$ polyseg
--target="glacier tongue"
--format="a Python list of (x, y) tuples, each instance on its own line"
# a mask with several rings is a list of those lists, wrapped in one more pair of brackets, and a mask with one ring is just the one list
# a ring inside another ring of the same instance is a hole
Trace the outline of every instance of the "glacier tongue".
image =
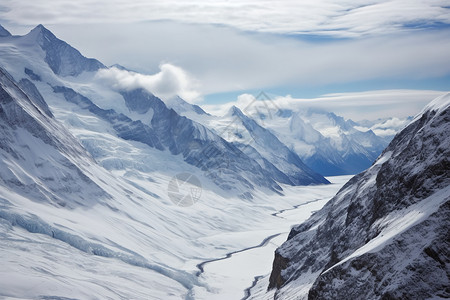
[[(293, 184), (315, 184), (327, 182), (323, 177), (307, 168), (293, 152), (290, 160), (283, 162), (283, 168), (272, 166), (264, 170), (267, 164), (260, 164), (243, 152), (239, 146), (227, 142), (213, 131), (198, 123), (178, 114), (175, 110), (168, 108), (164, 102), (144, 89), (122, 90), (104, 84), (97, 79), (95, 71), (106, 68), (98, 61), (84, 57), (78, 51), (56, 37), (43, 26), (39, 25), (28, 34), (24, 36), (7, 37), (0, 41), (0, 50), (9, 55), (14, 47), (20, 53), (4, 63), (8, 70), (13, 70), (14, 77), (46, 113), (51, 113), (44, 103), (48, 101), (52, 110), (60, 121), (70, 123), (74, 127), (77, 117), (63, 112), (67, 104), (61, 101), (60, 94), (65, 101), (76, 104), (77, 108), (72, 108), (72, 114), (88, 114), (108, 123), (116, 135), (125, 140), (141, 142), (151, 147), (164, 151), (168, 151), (173, 155), (181, 155), (186, 163), (199, 168), (212, 181), (221, 188), (238, 194), (251, 193), (255, 187), (262, 187), (272, 192), (281, 190), (278, 182)], [(181, 112), (194, 116), (209, 117), (201, 108), (188, 104), (178, 97), (167, 101)], [(102, 149), (94, 149), (93, 143), (88, 149), (94, 153), (106, 152)], [(34, 86), (24, 76), (28, 76), (38, 89), (33, 91)], [(45, 101), (39, 98), (37, 90), (44, 95)], [(23, 68), (22, 72), (18, 71), (18, 66)], [(289, 170), (294, 165), (295, 171)], [(100, 130), (110, 129), (96, 127)], [(263, 151), (261, 147), (256, 151)]]

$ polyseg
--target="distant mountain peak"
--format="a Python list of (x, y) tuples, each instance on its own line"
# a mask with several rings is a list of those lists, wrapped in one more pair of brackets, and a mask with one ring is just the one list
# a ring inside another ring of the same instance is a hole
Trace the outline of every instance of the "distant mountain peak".
[(50, 32), (51, 33), (44, 25), (40, 24), (36, 26), (33, 30), (37, 30), (45, 32), (46, 30), (46, 32)]
[(111, 65), (110, 68), (115, 68), (121, 70), (127, 71), (131, 71), (131, 70), (121, 65), (116, 63), (116, 64)]
[(25, 36), (32, 41), (34, 40), (42, 49), (46, 54), (45, 60), (55, 74), (63, 76), (76, 76), (85, 71), (96, 71), (101, 68), (106, 68), (103, 64), (97, 60), (85, 57), (76, 49), (67, 43), (59, 39), (49, 30), (40, 23)]
[(11, 33), (2, 26), (0, 24), (0, 37), (6, 37), (11, 36)]
[[(53, 41), (58, 40), (56, 36), (49, 30), (41, 24), (39, 24), (29, 32), (26, 36), (32, 37), (38, 41), (41, 42), (41, 41), (37, 39), (47, 38), (49, 40)], [(42, 46), (42, 43), (39, 44)]]
[(228, 116), (236, 116), (240, 118), (244, 118), (246, 117), (240, 109), (234, 105), (229, 109), (229, 111), (227, 113)]

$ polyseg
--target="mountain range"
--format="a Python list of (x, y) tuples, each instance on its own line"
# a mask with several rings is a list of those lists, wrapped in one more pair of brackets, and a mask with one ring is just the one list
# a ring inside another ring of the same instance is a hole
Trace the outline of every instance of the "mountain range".
[[(293, 227), (286, 242), (276, 252), (268, 294), (285, 300), (300, 294), (313, 298), (352, 297), (358, 293), (397, 298), (417, 292), (427, 296), (448, 297), (448, 291), (441, 292), (449, 259), (447, 254), (448, 198), (448, 95), (433, 102), (394, 138), (394, 134), (407, 125), (407, 121), (395, 119), (355, 122), (322, 110), (261, 109), (268, 101), (258, 101), (243, 110), (233, 106), (222, 116), (212, 115), (178, 97), (160, 98), (143, 86), (129, 88), (114, 86), (98, 77), (98, 73), (127, 69), (118, 65), (108, 67), (96, 59), (86, 57), (39, 24), (25, 36), (14, 36), (0, 25), (0, 260), (0, 296), (30, 299), (119, 299), (207, 299), (218, 294), (210, 278), (202, 277), (205, 263), (223, 260), (250, 247), (247, 243), (257, 241), (258, 230), (274, 234), (272, 224), (282, 224), (281, 213), (300, 206), (298, 192), (316, 188), (336, 192), (325, 176), (361, 173), (348, 182), (334, 198), (305, 223)], [(191, 195), (192, 206), (179, 205), (170, 193)], [(199, 182), (193, 187), (180, 179), (193, 177)], [(413, 280), (425, 282), (408, 292)], [(318, 192), (314, 196), (314, 205), (323, 200)], [(357, 278), (368, 278), (369, 285), (362, 285)], [(384, 274), (396, 274), (401, 280), (396, 281)], [(266, 237), (260, 245), (265, 246), (270, 240)], [(237, 239), (232, 235), (237, 233), (246, 238)], [(425, 279), (429, 271), (436, 275)]]
[[(78, 51), (56, 37), (40, 24), (26, 36), (12, 36), (5, 33), (0, 43), (1, 61), (4, 68), (18, 81), (26, 79), (28, 85), (39, 98), (46, 99), (58, 120), (66, 124), (75, 135), (87, 126), (80, 119), (80, 115), (94, 118), (105, 125), (91, 128), (94, 134), (109, 133), (127, 141), (136, 141), (163, 152), (167, 151), (174, 155), (181, 155), (186, 163), (193, 165), (204, 171), (207, 177), (223, 189), (242, 193), (253, 190), (255, 186), (267, 188), (272, 191), (280, 192), (280, 187), (277, 182), (294, 185), (321, 184), (329, 182), (305, 165), (296, 153), (286, 148), (282, 157), (257, 153), (254, 158), (234, 144), (228, 142), (210, 128), (181, 115), (167, 105), (159, 98), (142, 88), (130, 89), (114, 89), (95, 80), (96, 71), (107, 68), (95, 59), (84, 58)], [(83, 135), (76, 136), (96, 160), (102, 161), (107, 168), (120, 168), (121, 165), (134, 164), (134, 161), (128, 161), (126, 156), (113, 157), (110, 152), (98, 143), (94, 146), (85, 131)], [(201, 108), (189, 104), (180, 98), (168, 102), (201, 115), (208, 116)], [(293, 162), (288, 173), (278, 168), (283, 164), (279, 161)], [(101, 155), (108, 151), (107, 158)]]

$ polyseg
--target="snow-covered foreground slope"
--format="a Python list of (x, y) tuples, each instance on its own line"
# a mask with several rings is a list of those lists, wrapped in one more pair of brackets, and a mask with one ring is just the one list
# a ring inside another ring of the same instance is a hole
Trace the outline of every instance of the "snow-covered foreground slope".
[(276, 251), (269, 283), (269, 292), (265, 295), (259, 286), (260, 295), (277, 299), (370, 299), (436, 299), (449, 297), (450, 246), (449, 242), (450, 184), (450, 93), (434, 100), (403, 130), (397, 135), (371, 168), (353, 178), (318, 212), (305, 222), (292, 229), (286, 242)]

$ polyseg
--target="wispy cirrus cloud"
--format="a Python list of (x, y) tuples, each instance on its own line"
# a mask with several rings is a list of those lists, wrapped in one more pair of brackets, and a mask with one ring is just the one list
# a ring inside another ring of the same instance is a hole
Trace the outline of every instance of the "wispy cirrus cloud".
[(53, 24), (75, 24), (90, 23), (133, 22), (168, 20), (199, 24), (216, 24), (230, 26), (240, 30), (286, 34), (323, 34), (344, 37), (352, 37), (364, 35), (393, 33), (416, 27), (427, 27), (439, 24), (450, 24), (450, 11), (447, 0), (387, 0), (383, 1), (371, 0), (346, 1), (332, 0), (277, 1), (267, 0), (254, 0), (242, 1), (238, 0), (218, 1), (199, 0), (195, 1), (165, 1), (161, 0), (149, 1), (141, 0), (133, 1), (119, 0), (115, 1), (99, 0), (60, 1), (40, 0), (3, 0), (0, 11), (0, 19), (15, 23), (27, 25), (40, 23)]
[[(250, 35), (227, 28), (217, 28), (213, 26), (184, 25), (169, 23), (156, 23), (148, 26), (144, 24), (123, 26), (118, 24), (91, 26), (86, 25), (78, 26), (76, 32), (70, 27), (59, 26), (54, 28), (54, 32), (59, 36), (71, 35), (83, 49), (90, 49), (89, 55), (100, 59), (107, 64), (120, 63), (130, 68), (149, 74), (155, 73), (162, 62), (170, 62), (190, 72), (202, 85), (195, 89), (204, 95), (231, 91), (266, 90), (276, 86), (315, 87), (332, 84), (338, 85), (357, 81), (382, 79), (393, 80), (419, 80), (444, 76), (450, 73), (450, 30), (426, 33), (404, 34), (329, 41), (316, 43), (284, 37), (261, 34)], [(108, 45), (108, 51), (105, 51), (104, 45)]]

